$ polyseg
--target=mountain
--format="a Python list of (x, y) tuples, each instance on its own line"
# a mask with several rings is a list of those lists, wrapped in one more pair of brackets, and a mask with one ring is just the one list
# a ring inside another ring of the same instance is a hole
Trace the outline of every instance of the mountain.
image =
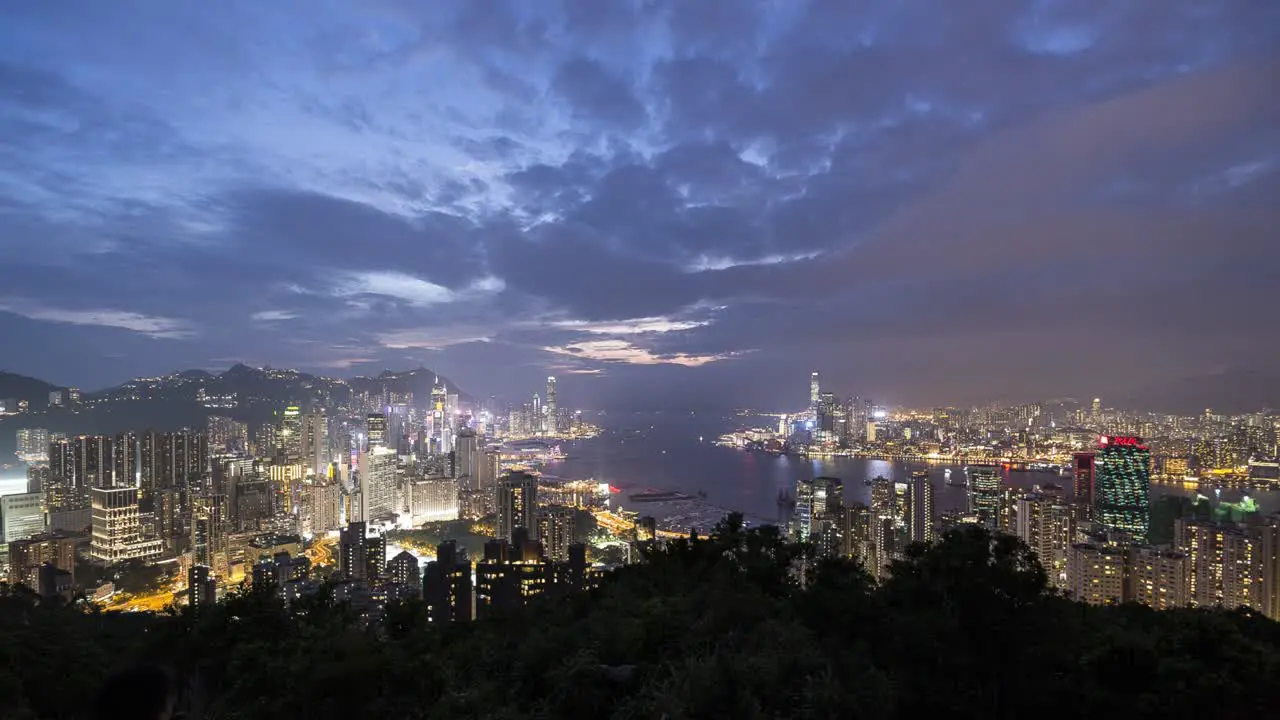
[(419, 398), (429, 396), (438, 378), (448, 393), (457, 394), (463, 401), (470, 401), (471, 397), (464, 392), (452, 381), (446, 377), (440, 376), (432, 370), (424, 367), (401, 372), (385, 371), (374, 377), (358, 377), (350, 379), (349, 384), (353, 392), (367, 392), (374, 394), (385, 392), (404, 393), (412, 393)]
[(0, 399), (9, 399), (26, 400), (32, 410), (43, 409), (48, 406), (49, 392), (65, 389), (63, 387), (54, 385), (42, 380), (8, 372), (0, 371)]

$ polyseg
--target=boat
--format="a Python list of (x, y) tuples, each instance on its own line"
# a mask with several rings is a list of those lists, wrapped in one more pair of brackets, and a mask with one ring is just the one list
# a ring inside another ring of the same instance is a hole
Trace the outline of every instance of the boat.
[(628, 498), (631, 502), (638, 503), (648, 503), (667, 502), (687, 500), (694, 500), (695, 496), (688, 495), (678, 491), (648, 491), (629, 495)]

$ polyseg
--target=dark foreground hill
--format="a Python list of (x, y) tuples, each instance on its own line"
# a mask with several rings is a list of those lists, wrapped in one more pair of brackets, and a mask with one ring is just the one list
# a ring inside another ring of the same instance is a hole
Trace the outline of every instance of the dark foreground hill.
[(203, 614), (148, 618), (86, 614), (68, 608), (36, 608), (24, 598), (6, 598), (0, 612), (0, 697), (10, 704), (4, 718), (79, 717), (107, 669), (142, 659), (169, 665), (197, 687), (188, 718), (762, 718), (1267, 717), (1280, 705), (1280, 631), (1275, 623), (1242, 613), (1186, 610), (1161, 613), (1138, 607), (1094, 608), (1047, 593), (1044, 573), (1026, 548), (1013, 538), (993, 538), (979, 528), (953, 532), (930, 549), (919, 545), (884, 584), (875, 587), (858, 567), (840, 561), (810, 566), (802, 585), (795, 570), (798, 549), (782, 542), (773, 528), (745, 530), (731, 517), (711, 540), (673, 543), (643, 564), (615, 573), (591, 595), (533, 606), (514, 617), (459, 626), (431, 627), (418, 604), (392, 608), (382, 634), (361, 628), (344, 608), (319, 601), (289, 615), (269, 597), (248, 593)]

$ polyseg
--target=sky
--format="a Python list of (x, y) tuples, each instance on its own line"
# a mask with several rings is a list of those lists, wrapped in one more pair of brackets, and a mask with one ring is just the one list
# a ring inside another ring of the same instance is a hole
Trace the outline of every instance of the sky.
[(834, 391), (891, 402), (929, 404), (1088, 396), (1242, 368), (1271, 367), (1280, 348), (1275, 293), (1280, 235), (1280, 4), (1267, 0), (858, 0), (552, 0), (176, 2), (49, 0), (0, 8), (0, 368), (89, 389), (184, 368), (222, 369), (237, 361), (346, 376), (428, 365), (478, 395), (531, 393), (555, 373), (563, 401), (590, 407), (805, 403), (811, 369)]

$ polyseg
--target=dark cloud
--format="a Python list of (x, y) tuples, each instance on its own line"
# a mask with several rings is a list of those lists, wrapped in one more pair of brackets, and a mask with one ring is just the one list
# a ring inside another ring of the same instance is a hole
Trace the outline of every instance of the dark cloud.
[(106, 11), (89, 2), (77, 14), (28, 4), (0, 29), (0, 253), (5, 268), (0, 331), (24, 336), (14, 369), (71, 376), (87, 348), (112, 347), (123, 358), (83, 373), (105, 379), (234, 356), (338, 371), (429, 363), (481, 392), (523, 393), (547, 372), (583, 371), (580, 402), (669, 402), (673, 398), (797, 404), (805, 391), (782, 382), (818, 366), (843, 391), (920, 403), (1122, 390), (1195, 375), (1280, 352), (1267, 311), (1280, 186), (1279, 6), (1256, 0), (1135, 0), (1127, 3), (910, 0), (766, 2), (636, 0), (625, 2), (487, 0), (430, 7), (396, 0), (340, 14), (285, 0), (208, 10)]

